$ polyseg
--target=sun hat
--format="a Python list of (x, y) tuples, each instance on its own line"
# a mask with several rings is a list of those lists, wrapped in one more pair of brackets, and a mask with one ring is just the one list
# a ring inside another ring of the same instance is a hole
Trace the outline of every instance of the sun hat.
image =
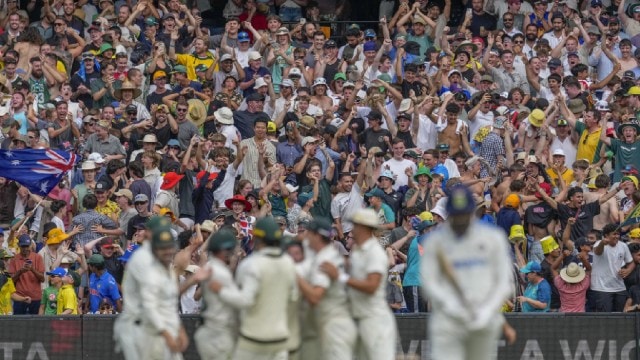
[(367, 208), (365, 209), (360, 209), (355, 212), (349, 220), (354, 224), (362, 225), (371, 228), (379, 228), (378, 217), (376, 213), (373, 209)]
[(577, 263), (571, 261), (567, 267), (563, 268), (560, 272), (560, 277), (567, 283), (576, 284), (574, 283), (579, 283), (585, 278), (586, 274), (585, 270), (580, 267)]
[(176, 186), (178, 183), (185, 175), (180, 175), (174, 172), (169, 172), (164, 175), (162, 184), (161, 185), (161, 190), (165, 190), (170, 189)]
[(233, 114), (232, 110), (230, 108), (226, 107), (221, 107), (214, 112), (215, 119), (221, 124), (227, 125), (231, 125), (234, 123)]
[(46, 245), (54, 245), (62, 243), (65, 240), (69, 238), (68, 234), (64, 233), (64, 231), (58, 228), (54, 228), (48, 232), (47, 237)]
[(251, 211), (252, 205), (247, 201), (243, 195), (237, 194), (230, 198), (224, 201), (225, 205), (228, 209), (232, 209), (232, 206), (234, 202), (238, 202), (243, 203), (245, 208), (244, 211), (249, 212), (247, 211)]
[(531, 125), (535, 127), (539, 127), (543, 124), (545, 115), (543, 111), (539, 109), (535, 109), (528, 115), (528, 120)]
[(430, 182), (432, 180), (432, 176), (430, 171), (427, 167), (423, 166), (420, 166), (414, 176), (414, 181), (418, 182), (418, 177), (422, 175), (424, 175), (428, 176)]

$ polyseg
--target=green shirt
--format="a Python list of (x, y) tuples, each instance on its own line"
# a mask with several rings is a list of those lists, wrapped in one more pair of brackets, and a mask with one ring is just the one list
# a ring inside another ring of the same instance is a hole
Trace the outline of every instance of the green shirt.
[(41, 302), (41, 305), (44, 305), (44, 315), (57, 315), (57, 303), (58, 291), (59, 289), (54, 286), (49, 286), (43, 290)]
[(622, 176), (621, 170), (627, 165), (632, 165), (637, 168), (640, 167), (640, 141), (636, 141), (630, 144), (619, 140), (620, 139), (611, 139), (611, 143), (610, 147), (615, 157), (615, 168), (613, 182), (618, 182), (621, 180)]
[[(330, 213), (332, 196), (329, 183), (326, 179), (321, 179), (318, 185), (318, 189), (319, 193), (316, 201), (310, 211), (311, 214), (314, 218), (323, 217), (333, 223), (333, 219)], [(313, 193), (313, 185), (309, 184), (309, 185), (304, 186), (301, 192), (308, 192)]]

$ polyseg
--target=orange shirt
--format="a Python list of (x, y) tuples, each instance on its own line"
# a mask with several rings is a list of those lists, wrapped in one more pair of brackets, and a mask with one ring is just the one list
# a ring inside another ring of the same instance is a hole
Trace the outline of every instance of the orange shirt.
[[(22, 296), (29, 296), (32, 300), (37, 301), (41, 299), (42, 291), (41, 282), (32, 271), (28, 271), (22, 273), (15, 283), (16, 293)], [(38, 254), (32, 251), (26, 258), (19, 253), (12, 259), (10, 260), (8, 270), (11, 275), (16, 274), (18, 270), (23, 268), (27, 259), (31, 260), (33, 269), (38, 272), (44, 273), (44, 262), (42, 257)]]

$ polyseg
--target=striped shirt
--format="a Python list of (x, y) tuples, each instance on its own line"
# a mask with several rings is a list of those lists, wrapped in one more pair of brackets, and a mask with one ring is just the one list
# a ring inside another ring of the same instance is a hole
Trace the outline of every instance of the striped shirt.
[(97, 212), (93, 209), (79, 214), (73, 218), (72, 222), (73, 226), (83, 225), (84, 231), (76, 235), (73, 240), (75, 244), (79, 243), (83, 246), (102, 235), (93, 231), (92, 228), (95, 225), (100, 225), (108, 229), (116, 229), (117, 225), (115, 222), (106, 216)]

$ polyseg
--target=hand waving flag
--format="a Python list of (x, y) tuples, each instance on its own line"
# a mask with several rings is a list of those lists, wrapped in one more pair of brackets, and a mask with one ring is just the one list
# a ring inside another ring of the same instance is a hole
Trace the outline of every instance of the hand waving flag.
[(21, 150), (0, 150), (0, 176), (9, 179), (13, 180), (28, 188), (31, 192), (45, 197), (62, 179), (66, 173), (72, 170), (77, 160), (77, 155), (62, 150), (40, 149), (25, 149)]

